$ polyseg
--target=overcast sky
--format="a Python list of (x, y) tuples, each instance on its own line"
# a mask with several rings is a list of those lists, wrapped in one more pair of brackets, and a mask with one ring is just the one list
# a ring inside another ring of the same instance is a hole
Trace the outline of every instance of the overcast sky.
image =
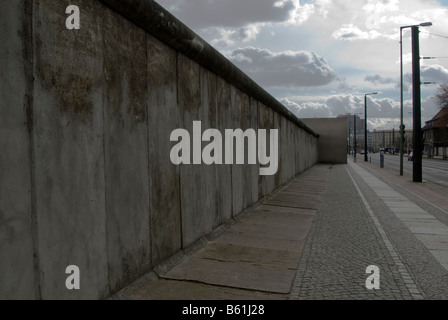
[[(364, 94), (376, 91), (382, 93), (368, 100), (369, 129), (384, 129), (399, 128), (400, 98), (399, 27), (430, 21), (434, 26), (420, 28), (420, 48), (421, 56), (437, 57), (437, 59), (422, 60), (422, 81), (437, 82), (437, 85), (422, 85), (422, 122), (429, 120), (437, 113), (438, 107), (433, 98), (437, 91), (438, 84), (448, 81), (448, 0), (268, 0), (155, 0), (163, 6), (233, 62), (270, 93), (279, 100), (300, 118), (333, 117), (347, 113), (360, 113), (364, 119)], [(404, 115), (407, 128), (412, 128), (412, 87), (408, 86), (411, 81), (411, 46), (410, 31), (403, 31), (404, 70), (406, 86), (404, 91), (405, 107)]]

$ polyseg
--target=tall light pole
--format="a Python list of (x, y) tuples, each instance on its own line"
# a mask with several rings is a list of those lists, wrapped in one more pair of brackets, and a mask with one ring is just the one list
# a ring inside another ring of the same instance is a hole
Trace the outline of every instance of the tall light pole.
[(373, 93), (371, 93), (365, 94), (364, 101), (365, 114), (365, 118), (364, 137), (364, 146), (365, 144), (364, 151), (364, 161), (367, 162), (368, 160), (368, 156), (367, 137), (367, 96), (372, 95), (376, 95), (379, 93), (375, 92)]
[(357, 136), (356, 133), (356, 114), (354, 114), (354, 159), (356, 163), (357, 144), (356, 141)]
[[(406, 28), (411, 28), (416, 27), (418, 32), (418, 26), (425, 27), (432, 26), (432, 22), (426, 22), (418, 25), (414, 25), (404, 26), (400, 27), (400, 83), (401, 81), (400, 98), (401, 105), (400, 112), (400, 120), (401, 118), (400, 127), (400, 175), (403, 176), (403, 162), (404, 152), (403, 148), (404, 142), (405, 127), (403, 121), (403, 65), (402, 34), (402, 30)], [(420, 81), (420, 77), (418, 80)], [(415, 151), (414, 156), (415, 158)]]
[(358, 114), (362, 114), (360, 113), (354, 113), (354, 162), (356, 162), (357, 145), (356, 138), (357, 138), (356, 125), (356, 118)]

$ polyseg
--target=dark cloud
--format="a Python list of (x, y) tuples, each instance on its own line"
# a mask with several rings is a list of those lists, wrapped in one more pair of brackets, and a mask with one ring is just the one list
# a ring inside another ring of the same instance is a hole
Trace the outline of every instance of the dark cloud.
[(448, 82), (448, 69), (444, 68), (443, 66), (437, 65), (432, 65), (428, 66), (423, 66), (421, 67), (421, 71), (422, 81), (424, 81), (442, 83)]
[(275, 87), (283, 86), (284, 87), (306, 87), (321, 86), (329, 84), (337, 78), (335, 72), (322, 57), (313, 52), (305, 51), (297, 51), (273, 52), (266, 49), (247, 47), (248, 48), (237, 49), (230, 52), (227, 57), (262, 86)]
[(377, 74), (376, 75), (366, 76), (364, 80), (364, 81), (369, 82), (370, 82), (376, 85), (379, 84), (386, 84), (397, 83), (398, 80), (389, 77), (385, 78)]
[(251, 23), (268, 22), (280, 22), (287, 21), (290, 17), (291, 11), (296, 8), (292, 0), (283, 1), (280, 6), (278, 0), (204, 0), (158, 0), (159, 3), (190, 27), (195, 28), (201, 28), (213, 26), (220, 27), (240, 27)]

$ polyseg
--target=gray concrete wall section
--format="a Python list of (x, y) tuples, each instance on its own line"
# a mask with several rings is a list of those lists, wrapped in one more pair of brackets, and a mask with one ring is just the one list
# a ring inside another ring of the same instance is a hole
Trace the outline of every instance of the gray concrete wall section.
[(150, 250), (148, 151), (147, 90), (147, 63), (146, 32), (131, 23), (112, 11), (105, 10), (104, 45), (104, 138), (107, 228), (108, 268), (110, 291), (115, 292), (151, 269)]
[(35, 296), (34, 287), (32, 223), (32, 215), (30, 169), (31, 164), (30, 153), (30, 134), (28, 125), (27, 114), (32, 106), (30, 82), (28, 76), (31, 66), (29, 61), (32, 57), (26, 47), (31, 35), (31, 25), (30, 20), (32, 16), (25, 13), (25, 1), (1, 1), (0, 6), (0, 37), (3, 41), (0, 50), (0, 185), (0, 297), (8, 299), (28, 299)]
[[(215, 166), (216, 174), (216, 194), (215, 196), (218, 200), (218, 206), (217, 210), (219, 210), (220, 223), (228, 221), (232, 216), (232, 166), (228, 165), (222, 165), (218, 166)], [(217, 123), (216, 127), (221, 133), (225, 133), (225, 129), (232, 128), (232, 117), (231, 112), (232, 108), (231, 101), (231, 85), (220, 77), (217, 77), (217, 104), (216, 106), (217, 110), (216, 115), (217, 119)]]
[[(0, 49), (0, 204), (0, 299), (98, 299), (108, 297), (148, 272), (157, 268), (252, 205), (316, 162), (318, 135), (209, 45), (152, 0), (130, 1), (100, 0), (21, 0), (1, 2), (0, 6), (1, 36), (3, 45)], [(260, 164), (247, 164), (247, 141), (244, 165), (171, 164), (170, 149), (177, 143), (169, 141), (172, 130), (185, 128), (193, 140), (193, 121), (202, 121), (201, 136), (206, 129), (215, 128), (222, 132), (224, 148), (225, 129), (267, 129), (279, 129), (279, 168), (275, 176), (259, 176)], [(65, 28), (66, 7), (75, 4), (81, 9), (81, 30), (69, 30)], [(81, 273), (81, 290), (66, 290), (66, 271), (68, 265), (77, 265)]]
[[(105, 180), (103, 141), (103, 63), (104, 59), (102, 46), (105, 14), (100, 3), (86, 0), (77, 2), (83, 9), (83, 27), (77, 34), (61, 27), (69, 1), (40, 0), (34, 2), (34, 20), (40, 22), (34, 24), (35, 65), (34, 69), (35, 83), (34, 103), (35, 153), (35, 174), (36, 206), (40, 269), (40, 289), (42, 299), (98, 298), (108, 295), (106, 233)], [(82, 272), (82, 280), (83, 290), (67, 290), (65, 283), (67, 276), (64, 271), (68, 265), (77, 265)]]
[[(201, 176), (201, 165), (181, 165), (180, 183), (181, 187), (180, 192), (181, 202), (183, 247), (189, 246), (201, 237), (204, 223), (202, 216), (203, 212), (198, 204), (198, 199), (203, 199), (202, 189)], [(196, 62), (181, 54), (178, 54), (178, 105), (180, 112), (180, 128), (184, 128), (190, 133), (191, 159), (193, 159), (192, 141), (193, 139), (193, 121), (202, 119), (201, 108), (200, 67)]]
[[(215, 170), (215, 165), (202, 165), (199, 166), (201, 181), (201, 187), (202, 189), (201, 196), (198, 200), (199, 202), (198, 207), (202, 215), (201, 220), (204, 222), (203, 233), (206, 234), (210, 233), (215, 227), (219, 225), (220, 220), (218, 207), (219, 203), (219, 199), (216, 195), (217, 190)], [(209, 71), (201, 67), (200, 71), (201, 105), (201, 110), (203, 114), (198, 119), (202, 120), (202, 132), (208, 129), (217, 127), (217, 76)], [(208, 143), (209, 142), (202, 142), (201, 152)]]
[(303, 119), (303, 122), (320, 134), (318, 145), (319, 163), (343, 164), (347, 164), (347, 119), (341, 118), (335, 118), (333, 119)]
[(180, 167), (171, 165), (170, 156), (171, 145), (167, 142), (171, 132), (179, 127), (179, 109), (177, 103), (177, 53), (172, 49), (149, 34), (147, 40), (148, 48), (147, 52), (148, 60), (147, 68), (148, 72), (148, 119), (149, 141), (150, 191), (151, 243), (152, 264), (156, 265), (169, 258), (182, 248), (181, 216), (180, 203)]

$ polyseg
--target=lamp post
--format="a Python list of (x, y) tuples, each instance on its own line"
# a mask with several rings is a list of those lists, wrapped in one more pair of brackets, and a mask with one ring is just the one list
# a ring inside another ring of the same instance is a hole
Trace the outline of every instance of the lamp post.
[(376, 92), (371, 93), (365, 94), (364, 99), (365, 116), (364, 139), (364, 146), (365, 144), (364, 151), (364, 161), (366, 162), (368, 161), (368, 157), (367, 136), (367, 96), (371, 95), (375, 95), (379, 94)]
[(356, 114), (354, 114), (354, 161), (356, 162), (357, 145), (356, 140), (357, 136), (356, 135)]
[[(403, 121), (403, 65), (402, 34), (402, 30), (406, 28), (411, 28), (417, 31), (417, 41), (418, 39), (418, 26), (425, 27), (432, 26), (432, 22), (426, 22), (418, 25), (414, 25), (404, 26), (400, 27), (400, 80), (401, 84), (400, 95), (400, 135), (400, 175), (403, 176), (403, 162), (404, 152), (403, 147), (404, 141), (405, 127)], [(416, 115), (414, 113), (414, 122)], [(420, 82), (420, 76), (418, 80)], [(416, 105), (413, 109), (415, 110)], [(413, 50), (415, 47), (413, 45)], [(415, 151), (414, 156), (415, 158)], [(421, 160), (420, 165), (421, 167)], [(419, 87), (420, 89), (420, 83)], [(414, 41), (414, 36), (413, 39)], [(418, 44), (417, 47), (418, 49)], [(419, 65), (419, 60), (418, 63)]]
[(357, 137), (356, 126), (356, 118), (358, 114), (362, 114), (360, 113), (354, 113), (354, 162), (356, 162), (357, 145), (357, 140), (356, 142)]

